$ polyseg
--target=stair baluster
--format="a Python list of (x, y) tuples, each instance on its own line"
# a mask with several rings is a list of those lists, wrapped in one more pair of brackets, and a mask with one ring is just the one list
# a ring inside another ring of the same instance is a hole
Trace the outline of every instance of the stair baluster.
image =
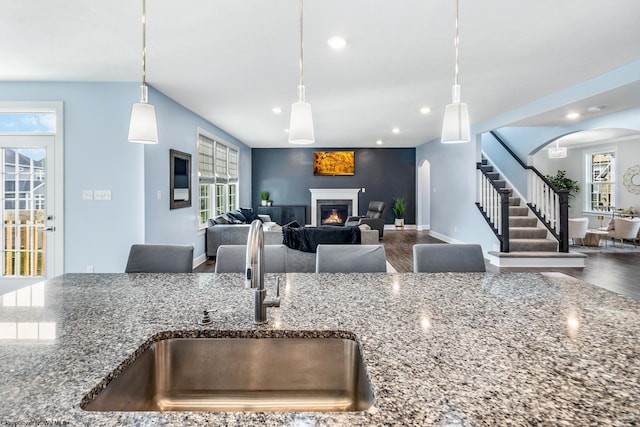
[(509, 189), (502, 188), (495, 184), (491, 178), (487, 175), (487, 170), (482, 167), (482, 163), (477, 163), (479, 188), (478, 201), (476, 205), (500, 242), (501, 252), (509, 252), (509, 196), (511, 192)]

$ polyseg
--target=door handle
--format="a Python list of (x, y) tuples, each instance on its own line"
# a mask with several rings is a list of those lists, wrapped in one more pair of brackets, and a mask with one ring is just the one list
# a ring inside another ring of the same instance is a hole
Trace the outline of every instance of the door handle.
[(44, 231), (55, 231), (55, 226), (50, 226), (45, 228), (44, 227)]

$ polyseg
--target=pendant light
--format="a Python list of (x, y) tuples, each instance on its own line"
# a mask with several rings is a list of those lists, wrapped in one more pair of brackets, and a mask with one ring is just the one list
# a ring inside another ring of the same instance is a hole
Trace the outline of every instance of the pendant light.
[(559, 147), (558, 140), (556, 140), (555, 143), (555, 147), (550, 147), (548, 150), (548, 157), (551, 158), (566, 158), (567, 156), (567, 148), (565, 147)]
[(130, 123), (129, 126), (128, 140), (135, 143), (154, 144), (158, 144), (158, 134), (155, 107), (148, 103), (148, 89), (146, 85), (146, 0), (142, 0), (142, 74), (141, 97), (141, 102), (132, 104)]
[(309, 103), (305, 102), (305, 90), (303, 76), (303, 0), (299, 0), (299, 7), (300, 35), (300, 67), (298, 93), (298, 102), (292, 104), (290, 121), (288, 142), (294, 144), (310, 144), (314, 142), (314, 133), (311, 107)]
[(470, 141), (470, 127), (467, 104), (460, 102), (460, 86), (458, 82), (458, 75), (459, 71), (458, 60), (459, 38), (459, 9), (458, 0), (456, 0), (455, 35), (454, 46), (455, 44), (455, 71), (454, 84), (452, 90), (452, 103), (446, 105), (442, 131), (441, 143), (461, 143)]

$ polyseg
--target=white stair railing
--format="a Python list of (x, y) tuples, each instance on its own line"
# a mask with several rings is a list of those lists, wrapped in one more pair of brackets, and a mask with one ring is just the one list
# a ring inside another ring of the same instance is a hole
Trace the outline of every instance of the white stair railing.
[(491, 224), (494, 226), (499, 235), (501, 235), (502, 225), (501, 202), (500, 194), (493, 185), (490, 179), (483, 174), (479, 169), (478, 172), (478, 181), (480, 184), (480, 193), (478, 198), (479, 202)]
[(560, 200), (559, 196), (548, 183), (531, 170), (528, 170), (529, 201), (531, 207), (537, 210), (539, 217), (544, 221), (559, 234), (562, 230), (560, 220)]
[(497, 187), (490, 178), (486, 175), (486, 171), (482, 167), (482, 163), (477, 163), (477, 181), (478, 185), (477, 190), (476, 204), (490, 226), (500, 241), (501, 252), (509, 252), (509, 196), (510, 190)]

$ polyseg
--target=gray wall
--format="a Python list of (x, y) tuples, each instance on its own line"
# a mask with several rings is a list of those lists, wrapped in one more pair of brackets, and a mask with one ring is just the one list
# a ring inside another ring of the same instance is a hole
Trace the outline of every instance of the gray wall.
[(313, 176), (313, 151), (348, 151), (352, 149), (329, 149), (315, 147), (306, 148), (252, 149), (252, 206), (255, 210), (260, 203), (260, 192), (268, 191), (274, 205), (307, 205), (306, 222), (311, 223), (310, 212), (311, 188), (366, 188), (365, 193), (359, 192), (359, 214), (364, 214), (369, 202), (373, 200), (381, 200), (387, 204), (385, 223), (392, 224), (394, 219), (391, 208), (394, 197), (402, 197), (407, 201), (406, 224), (415, 224), (415, 205), (416, 157), (414, 148), (370, 149), (355, 149), (355, 174), (351, 176)]

